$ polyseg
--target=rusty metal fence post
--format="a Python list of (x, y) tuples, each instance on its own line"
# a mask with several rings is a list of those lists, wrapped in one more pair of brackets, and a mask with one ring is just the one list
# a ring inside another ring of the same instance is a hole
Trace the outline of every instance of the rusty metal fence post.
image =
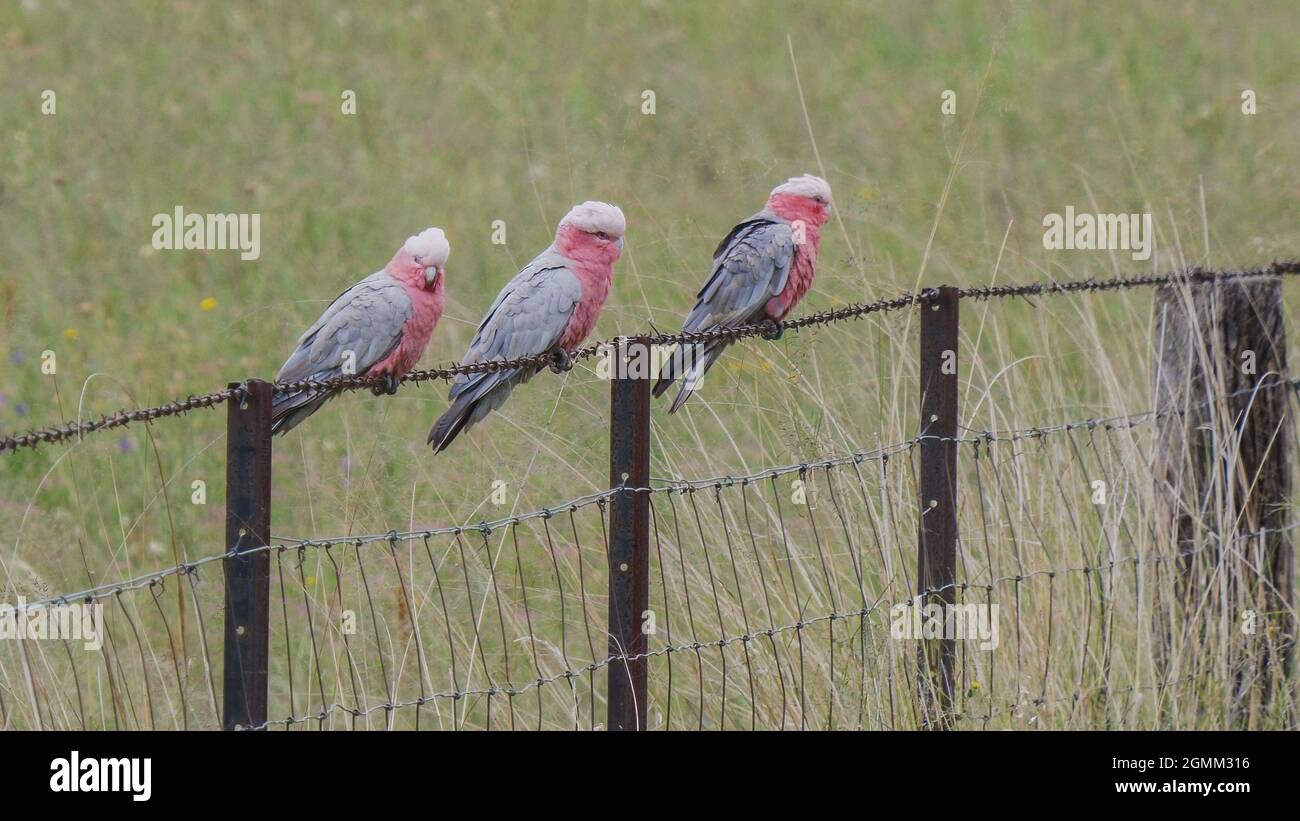
[[(626, 659), (608, 665), (608, 730), (646, 730), (648, 678), (647, 638), (641, 626), (649, 604), (649, 494), (630, 490), (613, 494), (609, 538), (609, 601), (608, 605), (609, 655)], [(650, 346), (644, 338), (631, 338), (610, 353), (614, 358), (611, 371), (610, 468), (610, 487), (644, 488), (649, 486), (650, 462)]]
[[(955, 600), (956, 580), (957, 497), (957, 464), (958, 350), (958, 289), (946, 286), (938, 289), (921, 306), (920, 355), (920, 447), (918, 555), (918, 606), (937, 605), (943, 609), (945, 626)], [(956, 642), (952, 636), (925, 640), (919, 648), (919, 684), (924, 711), (924, 727), (947, 730), (953, 710), (956, 669)]]
[[(263, 726), (267, 719), (269, 626), (269, 551), (261, 550), (240, 555), (249, 549), (270, 544), (271, 420), (272, 384), (259, 380), (248, 380), (243, 396), (228, 403), (226, 486), (226, 546), (237, 553), (224, 559), (225, 589), (223, 704), (222, 729), (229, 730)], [(239, 388), (241, 383), (231, 383), (230, 388)]]

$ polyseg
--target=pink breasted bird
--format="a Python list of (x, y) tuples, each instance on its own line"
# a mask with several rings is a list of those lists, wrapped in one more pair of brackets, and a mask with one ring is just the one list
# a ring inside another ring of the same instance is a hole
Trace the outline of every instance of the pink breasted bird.
[[(623, 213), (617, 206), (590, 200), (572, 208), (560, 222), (553, 244), (526, 265), (501, 291), (477, 329), (461, 364), (528, 357), (552, 352), (560, 362), (568, 362), (570, 352), (579, 346), (593, 330), (609, 291), (615, 263), (621, 255), (626, 224)], [(428, 439), (437, 453), (445, 449), (460, 434), (501, 406), (515, 387), (529, 380), (542, 366), (536, 366), (457, 376), (450, 390), (451, 407), (435, 422)]]
[[(684, 323), (683, 332), (696, 333), (770, 321), (781, 322), (810, 290), (814, 278), (820, 238), (820, 228), (828, 220), (832, 207), (831, 188), (824, 179), (808, 174), (792, 178), (773, 189), (763, 209), (734, 227), (715, 249), (711, 276), (697, 294), (697, 302)], [(722, 340), (678, 347), (663, 365), (652, 394), (657, 397), (666, 392), (678, 377), (684, 381), (670, 408), (670, 414), (679, 409), (699, 386), (703, 377), (729, 343)]]
[[(323, 380), (344, 375), (382, 376), (384, 384), (373, 392), (395, 394), (401, 376), (407, 373), (420, 359), (444, 308), (445, 266), (451, 249), (443, 231), (433, 226), (407, 240), (382, 270), (370, 275), (342, 293), (298, 340), (298, 347), (280, 369), (275, 381)], [(335, 390), (275, 392), (272, 403), (273, 433), (284, 433), (301, 423), (339, 391)]]

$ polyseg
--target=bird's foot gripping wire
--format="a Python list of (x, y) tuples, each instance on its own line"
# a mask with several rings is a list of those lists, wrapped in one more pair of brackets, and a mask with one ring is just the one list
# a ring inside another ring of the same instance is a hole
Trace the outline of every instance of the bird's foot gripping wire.
[(572, 369), (573, 365), (573, 359), (569, 352), (560, 346), (552, 349), (549, 355), (550, 360), (549, 367), (552, 372), (559, 374), (566, 372)]
[(372, 391), (376, 396), (383, 395), (392, 395), (397, 392), (399, 385), (398, 379), (392, 373), (384, 373), (382, 376), (382, 384), (378, 384), (372, 387)]
[(784, 328), (780, 322), (769, 319), (763, 322), (764, 329), (761, 335), (763, 339), (773, 341), (778, 340), (782, 337)]

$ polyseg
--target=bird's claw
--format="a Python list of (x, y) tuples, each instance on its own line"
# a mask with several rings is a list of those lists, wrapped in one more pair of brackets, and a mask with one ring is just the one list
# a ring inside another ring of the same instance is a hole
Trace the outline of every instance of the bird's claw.
[(382, 395), (393, 395), (397, 392), (399, 385), (398, 379), (389, 373), (385, 373), (381, 375), (383, 382), (372, 387), (373, 394), (377, 396)]
[(768, 319), (764, 324), (765, 328), (761, 335), (765, 340), (778, 340), (782, 337), (784, 329), (780, 322)]
[(550, 362), (549, 367), (551, 371), (558, 374), (566, 372), (572, 369), (573, 365), (573, 360), (568, 351), (561, 347), (557, 347), (550, 352)]

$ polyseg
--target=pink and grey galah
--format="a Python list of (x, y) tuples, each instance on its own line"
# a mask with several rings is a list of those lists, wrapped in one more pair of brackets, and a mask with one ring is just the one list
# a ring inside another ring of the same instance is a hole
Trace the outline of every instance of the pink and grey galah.
[[(622, 211), (617, 206), (589, 200), (571, 209), (558, 226), (554, 242), (521, 270), (501, 291), (476, 331), (461, 364), (553, 354), (558, 364), (568, 365), (572, 353), (592, 332), (610, 290), (614, 265), (621, 255), (626, 224)], [(450, 390), (451, 407), (435, 422), (427, 440), (437, 452), (445, 450), (457, 436), (502, 406), (514, 387), (527, 381), (544, 366), (539, 365), (457, 376)]]
[[(420, 360), (444, 307), (445, 267), (451, 249), (443, 231), (433, 226), (406, 240), (383, 269), (370, 275), (342, 293), (298, 340), (298, 347), (279, 370), (277, 383), (327, 379), (347, 375), (383, 377), (383, 385), (375, 388), (374, 393), (395, 394), (400, 378)], [(284, 433), (301, 423), (339, 391), (308, 389), (288, 392), (276, 391), (272, 400), (273, 433)]]
[[(697, 302), (682, 326), (685, 333), (697, 333), (765, 322), (780, 323), (810, 290), (815, 274), (821, 227), (828, 220), (832, 207), (831, 188), (824, 179), (808, 174), (792, 178), (773, 189), (763, 209), (732, 228), (714, 252), (711, 275), (697, 295)], [(700, 385), (705, 374), (729, 343), (725, 340), (678, 346), (663, 364), (652, 394), (657, 397), (666, 392), (679, 377), (684, 382), (670, 407), (670, 413), (677, 411)]]

